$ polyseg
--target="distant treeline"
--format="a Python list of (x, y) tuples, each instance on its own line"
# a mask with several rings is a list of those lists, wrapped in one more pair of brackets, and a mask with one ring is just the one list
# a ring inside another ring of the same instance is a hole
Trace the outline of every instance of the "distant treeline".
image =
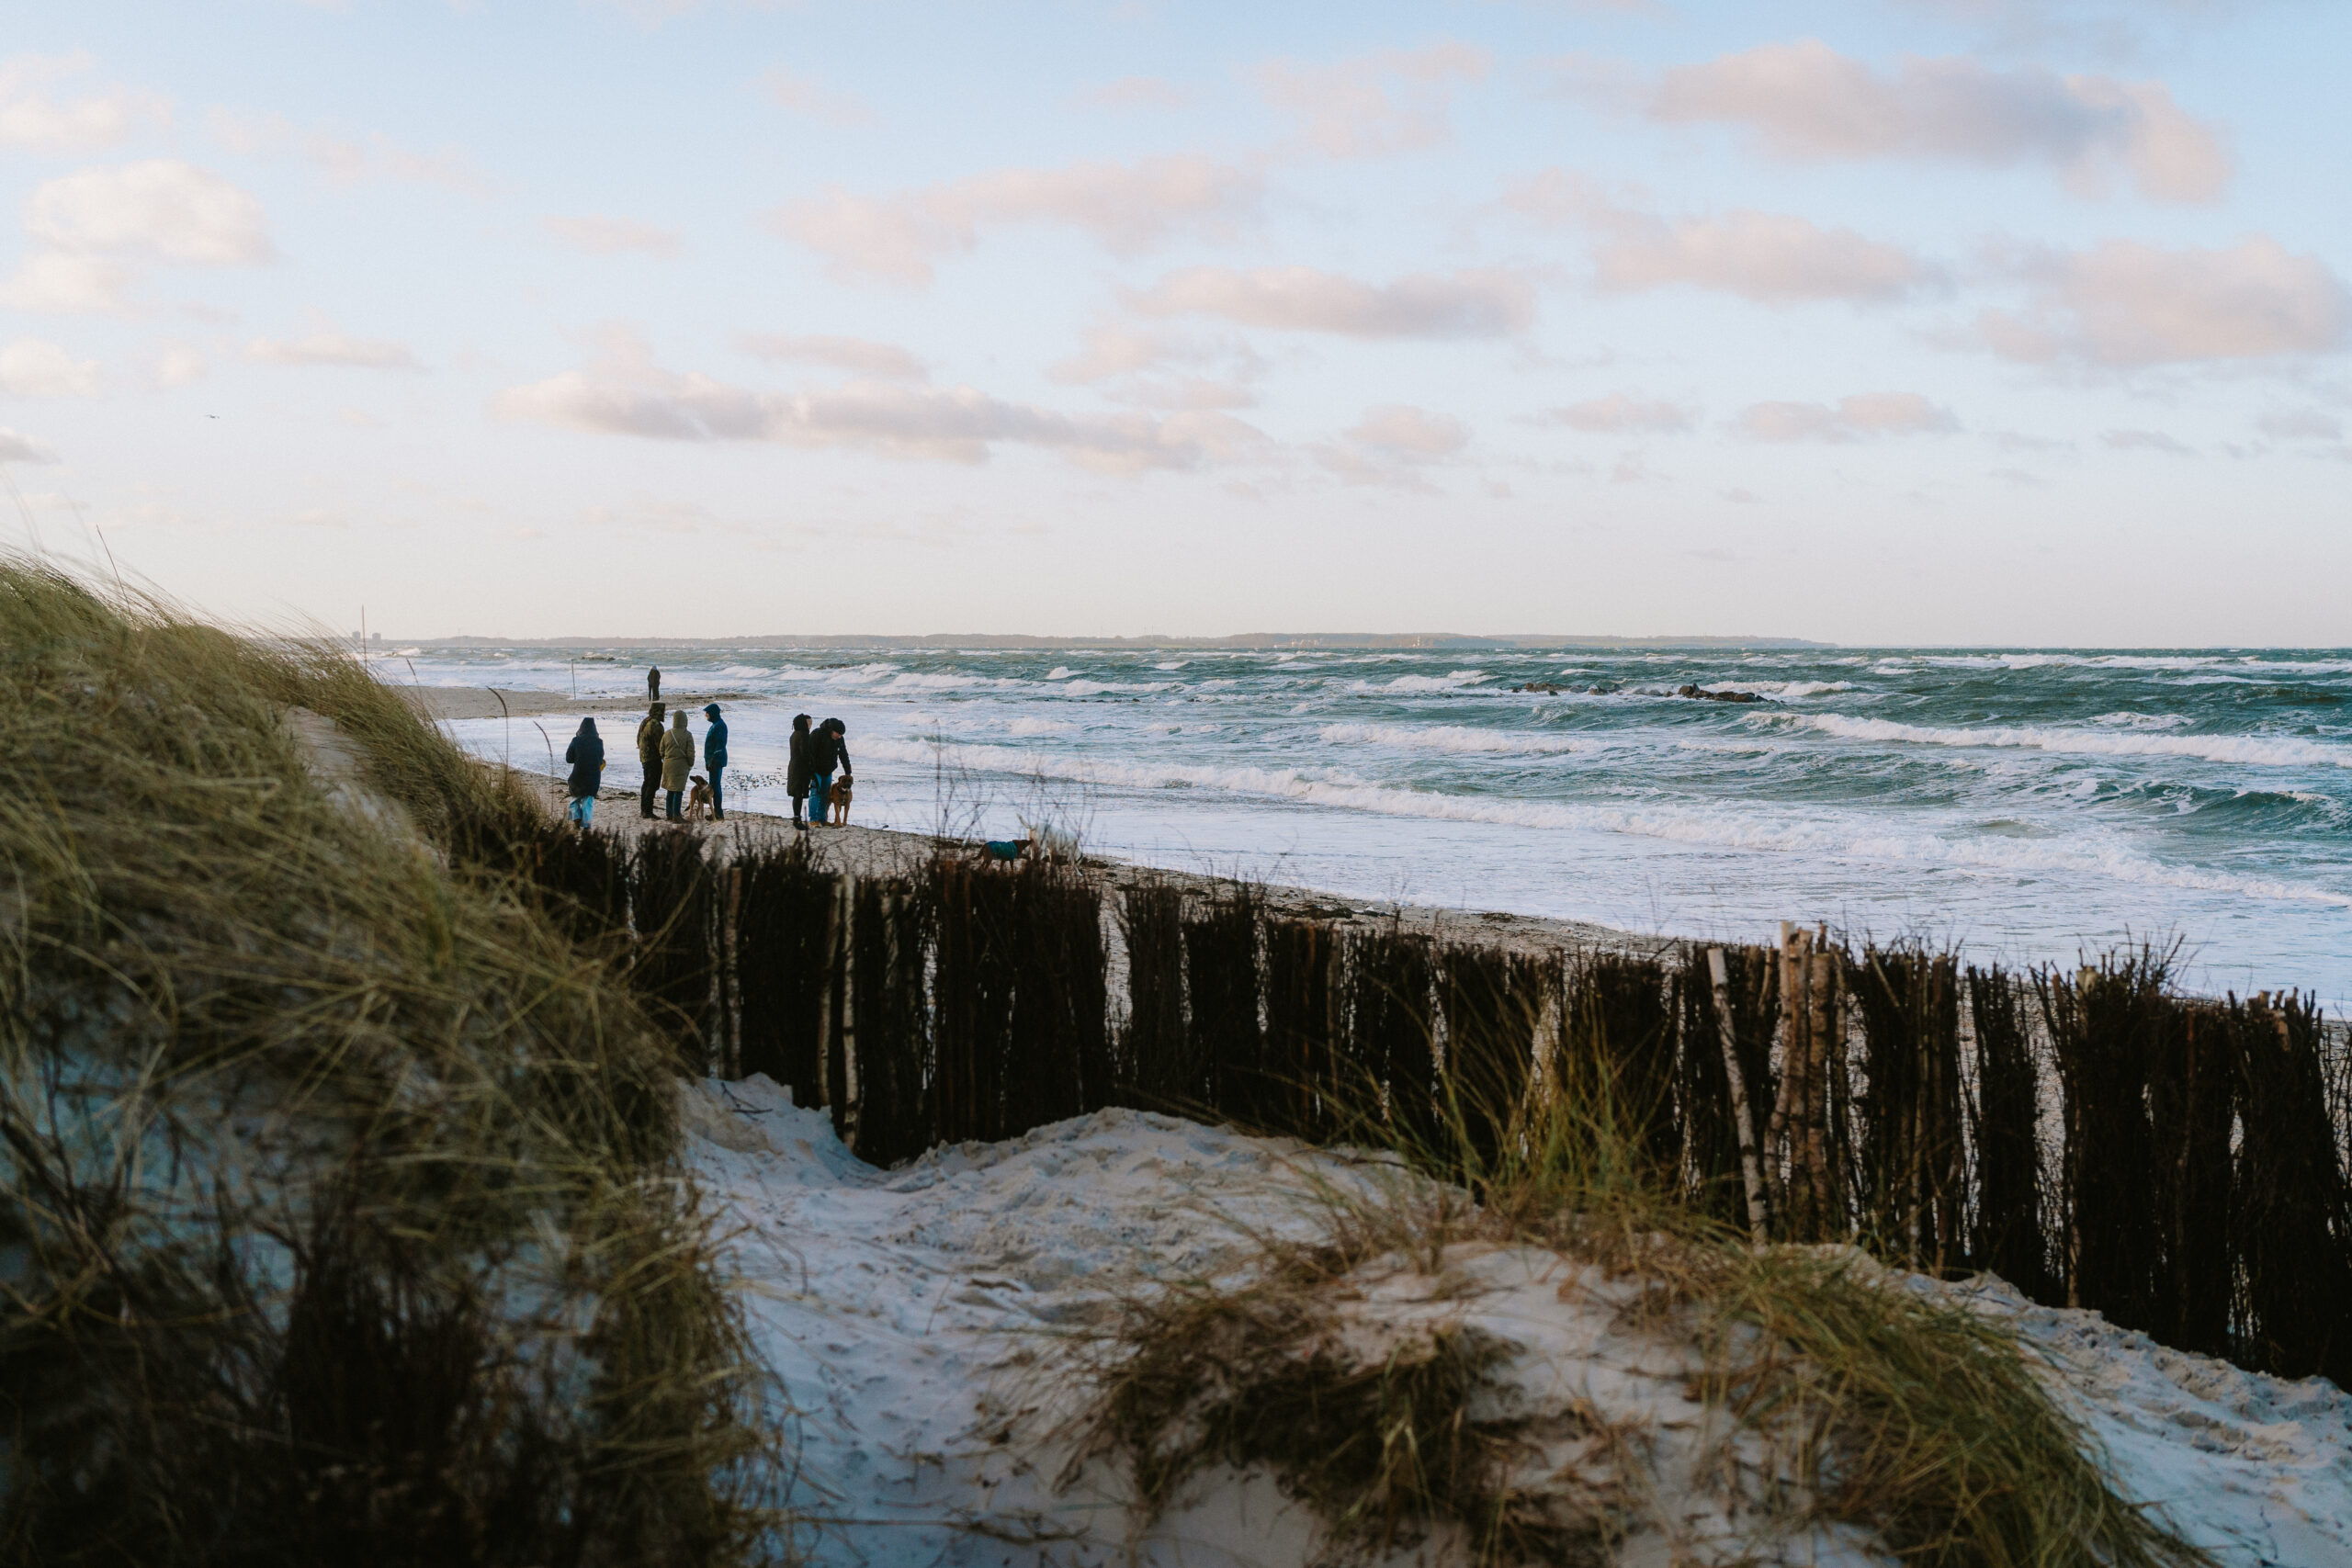
[(1425, 649), (1451, 651), (1567, 649), (1828, 649), (1838, 645), (1789, 637), (1734, 636), (1628, 637), (1539, 634), (1468, 635), (1447, 633), (1256, 633), (1208, 637), (1149, 635), (1091, 637), (970, 633), (899, 635), (880, 634), (777, 635), (712, 637), (502, 638), (480, 636), (407, 639), (435, 647), (585, 649), (737, 648), (741, 649), (1083, 650)]
[(2040, 1303), (2091, 1308), (2168, 1344), (2288, 1377), (2322, 1373), (2352, 1387), (2352, 1063), (2308, 997), (2187, 998), (2168, 985), (2166, 955), (2143, 948), (2073, 969), (1977, 967), (1918, 945), (1854, 947), (1822, 931), (1785, 931), (1781, 946), (1544, 953), (1441, 942), (1400, 923), (1372, 930), (1272, 914), (1253, 888), (1230, 883), (1208, 897), (1150, 882), (1119, 890), (1076, 864), (990, 864), (944, 851), (905, 877), (857, 878), (816, 870), (797, 845), (717, 857), (693, 834), (650, 833), (636, 844), (553, 827), (510, 852), (556, 919), (612, 954), (673, 1031), (687, 1071), (732, 1078), (763, 1072), (831, 1117), (860, 1157), (887, 1167), (944, 1142), (1000, 1139), (1110, 1105), (1162, 1110), (1317, 1142), (1382, 1137), (1446, 1156), (1475, 1184), (1538, 1100), (1563, 1096), (1608, 1122), (1658, 1180), (1728, 1225), (1786, 1243), (1855, 1242), (1889, 1262), (1943, 1275), (1991, 1269)]

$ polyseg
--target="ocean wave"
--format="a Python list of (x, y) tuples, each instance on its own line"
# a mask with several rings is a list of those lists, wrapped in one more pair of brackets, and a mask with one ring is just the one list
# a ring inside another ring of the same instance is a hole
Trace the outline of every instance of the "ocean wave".
[(1727, 680), (1702, 683), (1701, 689), (1714, 692), (1743, 690), (1784, 698), (1799, 698), (1824, 694), (1852, 691), (1851, 682), (1840, 681), (1825, 682), (1815, 680), (1777, 681), (1766, 680)]
[(2120, 711), (2093, 716), (2088, 723), (2132, 730), (2164, 730), (2186, 728), (2195, 722), (2187, 716), (2177, 714), (2147, 714)]
[(2195, 736), (2086, 731), (2037, 728), (1962, 728), (1921, 726), (1839, 715), (1775, 715), (1771, 721), (1802, 727), (1840, 739), (1983, 748), (2026, 749), (2069, 755), (2179, 757), (2222, 763), (2265, 766), (2324, 766), (2352, 768), (2352, 748), (2294, 738), (2210, 735)]
[(1456, 691), (1487, 678), (1486, 671), (1478, 670), (1462, 670), (1442, 676), (1402, 675), (1385, 682), (1352, 681), (1346, 683), (1345, 689), (1363, 694), (1380, 693), (1400, 694), (1437, 693)]
[(1056, 694), (1071, 697), (1110, 694), (1149, 694), (1172, 689), (1179, 682), (1103, 682), (1073, 679), (1056, 688)]
[[(1444, 794), (1377, 784), (1335, 771), (1249, 766), (1148, 765), (1050, 758), (1004, 748), (949, 748), (950, 763), (978, 770), (992, 769), (1087, 785), (1144, 790), (1198, 789), (1396, 817), (1557, 830), (1614, 833), (1703, 848), (1732, 849), (1838, 860), (1925, 865), (2018, 876), (2057, 873), (2147, 885), (2352, 908), (2352, 893), (2267, 877), (2244, 876), (2153, 861), (2115, 843), (2026, 840), (1999, 835), (1962, 838), (1871, 829), (1848, 821), (1803, 818), (1734, 804), (1720, 807), (1643, 807), (1531, 802)], [(932, 748), (885, 741), (866, 743), (868, 755), (928, 763), (936, 756)]]
[(1533, 735), (1523, 732), (1492, 731), (1456, 726), (1416, 726), (1368, 723), (1337, 723), (1323, 726), (1318, 732), (1320, 739), (1336, 744), (1371, 744), (1455, 754), (1523, 755), (1590, 754), (1611, 749), (1611, 743), (1588, 738)]

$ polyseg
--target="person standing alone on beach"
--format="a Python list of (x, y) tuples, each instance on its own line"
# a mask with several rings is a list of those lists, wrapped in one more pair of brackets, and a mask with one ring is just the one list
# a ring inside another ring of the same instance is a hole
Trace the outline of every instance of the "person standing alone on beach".
[(786, 786), (792, 801), (793, 818), (796, 830), (806, 831), (808, 825), (803, 815), (806, 795), (809, 788), (808, 759), (810, 739), (810, 716), (804, 713), (794, 716), (789, 743)]
[(582, 717), (579, 730), (570, 743), (565, 759), (571, 768), (567, 783), (569, 819), (583, 829), (590, 825), (602, 772), (605, 764), (605, 748), (593, 717)]
[(649, 668), (648, 682), (649, 686), (649, 702), (660, 702), (660, 687), (662, 673), (657, 665)]
[(666, 818), (673, 822), (683, 820), (683, 797), (695, 760), (695, 740), (689, 729), (687, 716), (683, 709), (673, 715), (673, 728), (662, 736), (661, 750), (661, 782), (666, 795)]
[(704, 711), (709, 722), (704, 740), (704, 760), (708, 774), (713, 819), (724, 820), (721, 775), (728, 761), (728, 728), (722, 716), (719, 705), (714, 702), (706, 705)]
[(648, 715), (639, 727), (636, 739), (643, 776), (640, 795), (640, 817), (646, 819), (653, 818), (655, 792), (660, 786), (662, 772), (662, 757), (664, 705), (656, 701), (650, 705)]

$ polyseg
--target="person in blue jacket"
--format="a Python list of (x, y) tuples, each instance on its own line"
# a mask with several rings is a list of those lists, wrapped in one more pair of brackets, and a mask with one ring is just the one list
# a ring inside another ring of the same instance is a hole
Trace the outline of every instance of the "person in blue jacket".
[(728, 728), (721, 715), (720, 705), (714, 702), (703, 708), (708, 721), (704, 744), (704, 760), (708, 775), (713, 817), (715, 820), (723, 820), (722, 773), (728, 761)]
[(568, 747), (565, 759), (571, 768), (567, 782), (569, 818), (582, 828), (590, 826), (602, 773), (605, 763), (605, 747), (593, 717), (582, 718), (580, 728)]

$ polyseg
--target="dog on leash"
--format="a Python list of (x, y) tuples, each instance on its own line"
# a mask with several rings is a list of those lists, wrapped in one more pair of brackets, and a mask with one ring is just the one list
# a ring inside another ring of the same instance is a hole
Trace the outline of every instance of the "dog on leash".
[(849, 809), (853, 797), (853, 784), (850, 778), (844, 777), (830, 786), (827, 802), (831, 825), (844, 826), (848, 824)]
[(700, 774), (690, 775), (690, 786), (684, 815), (687, 821), (707, 820), (713, 813), (708, 782)]

